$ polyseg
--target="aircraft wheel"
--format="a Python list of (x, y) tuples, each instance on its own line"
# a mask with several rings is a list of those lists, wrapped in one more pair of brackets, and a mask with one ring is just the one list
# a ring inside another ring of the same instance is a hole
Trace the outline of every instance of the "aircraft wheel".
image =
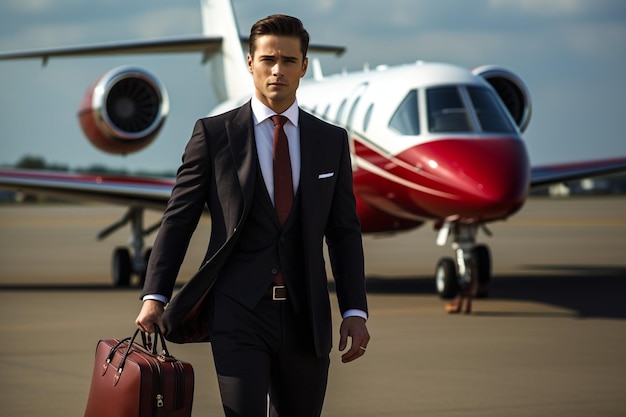
[(436, 272), (435, 276), (436, 280), (437, 292), (442, 299), (452, 299), (459, 293), (459, 287), (458, 276), (456, 270), (456, 265), (453, 259), (449, 258), (441, 258), (436, 268)]
[(126, 287), (130, 285), (130, 280), (132, 272), (132, 265), (130, 253), (128, 249), (124, 247), (119, 247), (114, 250), (112, 261), (112, 278), (113, 284), (117, 287)]
[(144, 253), (144, 260), (145, 268), (139, 276), (139, 288), (143, 288), (145, 281), (147, 269), (147, 267), (152, 250), (152, 248), (148, 248)]
[(488, 287), (491, 280), (491, 257), (489, 249), (486, 245), (478, 245), (473, 249), (472, 256), (474, 265), (472, 271), (476, 271), (477, 276), (478, 286), (475, 297), (484, 298), (488, 296)]

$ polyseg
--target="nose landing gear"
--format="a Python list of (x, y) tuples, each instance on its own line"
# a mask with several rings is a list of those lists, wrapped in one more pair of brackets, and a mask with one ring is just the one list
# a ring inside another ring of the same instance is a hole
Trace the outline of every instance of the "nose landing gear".
[[(476, 237), (478, 226), (458, 224), (452, 226), (448, 222), (441, 228), (437, 242), (440, 246), (446, 243), (449, 233), (453, 235), (452, 247), (457, 258), (445, 257), (438, 262), (435, 273), (437, 291), (441, 298), (446, 300), (445, 310), (450, 313), (471, 313), (472, 307), (472, 299), (476, 297), (486, 297), (488, 293), (488, 285), (491, 279), (491, 256), (488, 247), (482, 244), (476, 244)], [(488, 230), (484, 227), (482, 228), (489, 234)]]

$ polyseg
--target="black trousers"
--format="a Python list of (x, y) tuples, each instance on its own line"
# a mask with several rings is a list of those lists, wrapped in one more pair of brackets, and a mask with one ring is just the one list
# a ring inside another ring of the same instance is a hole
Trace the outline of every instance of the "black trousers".
[(315, 352), (309, 320), (294, 313), (288, 301), (274, 301), (269, 298), (263, 298), (254, 310), (250, 310), (225, 295), (215, 292), (213, 298), (211, 343), (225, 415), (243, 417), (267, 417), (268, 403), (271, 417), (320, 417), (326, 390), (330, 357), (318, 357)]

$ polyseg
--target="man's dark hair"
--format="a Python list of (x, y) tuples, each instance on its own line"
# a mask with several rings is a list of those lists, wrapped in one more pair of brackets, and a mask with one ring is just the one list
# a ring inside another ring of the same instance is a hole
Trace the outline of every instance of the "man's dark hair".
[(294, 17), (280, 14), (275, 14), (267, 17), (256, 22), (251, 28), (249, 39), (249, 52), (253, 58), (255, 50), (257, 38), (266, 35), (271, 35), (293, 37), (300, 38), (301, 50), (303, 57), (306, 57), (309, 43), (309, 35), (302, 23), (299, 19)]

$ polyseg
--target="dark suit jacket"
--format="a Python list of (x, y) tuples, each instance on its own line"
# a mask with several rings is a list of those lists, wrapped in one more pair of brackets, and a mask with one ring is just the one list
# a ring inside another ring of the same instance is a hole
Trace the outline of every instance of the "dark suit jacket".
[[(175, 281), (190, 239), (206, 204), (211, 214), (211, 236), (203, 265), (175, 296), (165, 310), (164, 319), (169, 340), (180, 343), (206, 341), (210, 340), (206, 299), (225, 262), (228, 258), (238, 238), (238, 232), (249, 211), (258, 170), (252, 111), (249, 102), (239, 108), (218, 116), (198, 120), (186, 149), (150, 260), (142, 294), (161, 294), (171, 298)], [(367, 311), (362, 243), (353, 190), (349, 147), (345, 130), (324, 122), (300, 109), (301, 171), (299, 186), (302, 209), (304, 265), (316, 350), (319, 355), (326, 354), (331, 350), (331, 313), (323, 251), (323, 239), (327, 242), (340, 310), (357, 309)]]

